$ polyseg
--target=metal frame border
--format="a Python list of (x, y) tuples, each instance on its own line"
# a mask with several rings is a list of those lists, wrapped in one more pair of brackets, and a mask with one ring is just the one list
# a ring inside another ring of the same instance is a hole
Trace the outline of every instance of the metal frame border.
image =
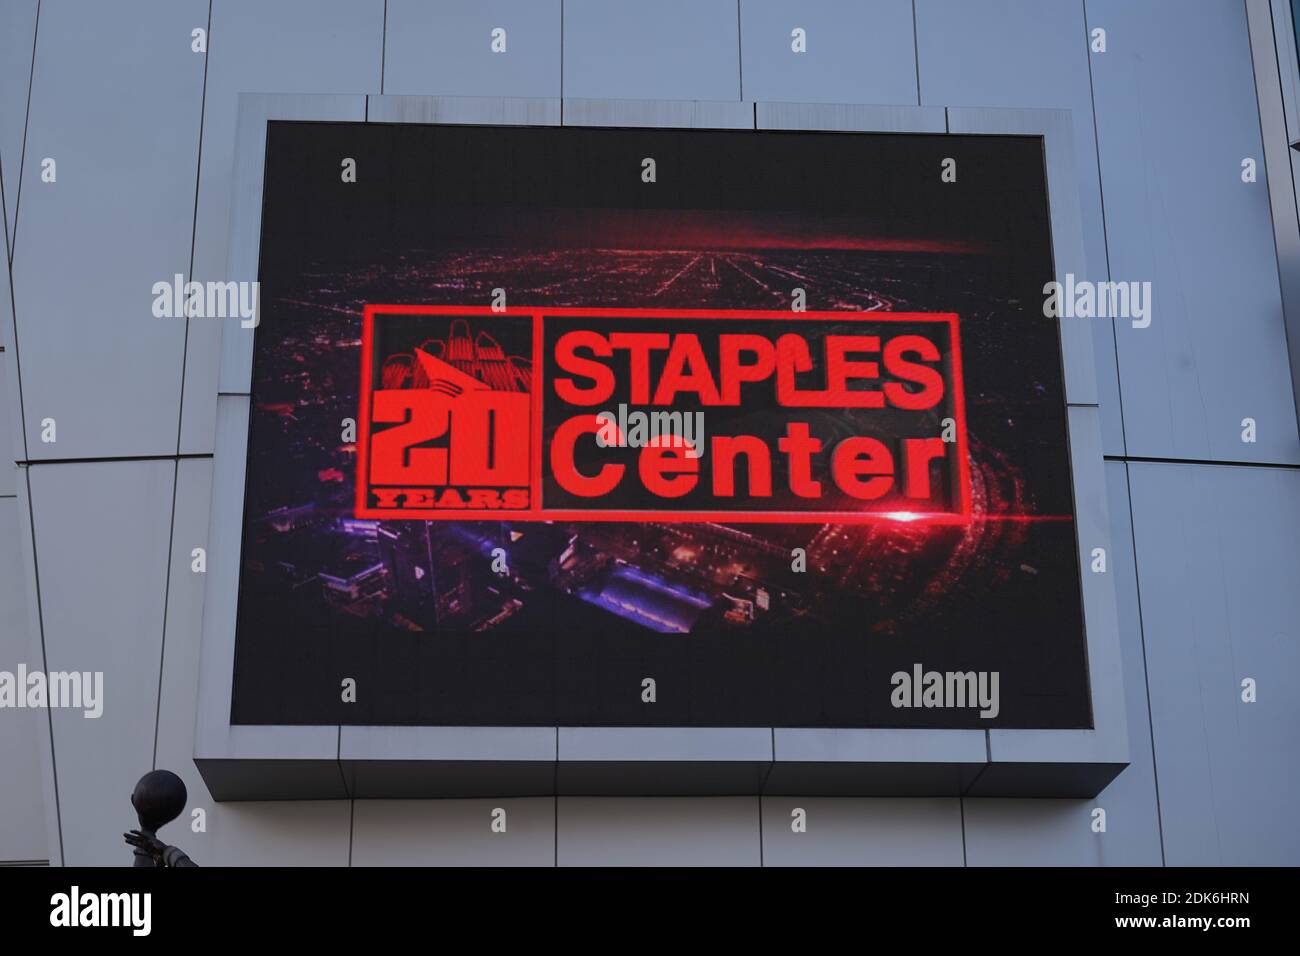
[(1297, 418), (1300, 422), (1300, 210), (1297, 206), (1296, 182), (1300, 172), (1300, 153), (1288, 147), (1291, 141), (1300, 139), (1300, 64), (1297, 60), (1297, 42), (1290, 3), (1265, 0), (1246, 0), (1247, 23), (1259, 114), (1264, 166), (1277, 257), (1284, 326)]
[[(1095, 796), (1127, 765), (1129, 757), (1115, 591), (1111, 575), (1089, 573), (1091, 550), (1110, 543), (1091, 329), (1078, 320), (1062, 319), (1061, 341), (1094, 730), (930, 730), (916, 729), (251, 726), (230, 724), (253, 332), (223, 323), (209, 548), (196, 721), (195, 761), (215, 800), (579, 795), (722, 795), (726, 794), (1016, 796)], [(782, 103), (398, 96), (244, 94), (240, 95), (227, 280), (257, 278), (266, 124), (270, 119), (467, 124), (808, 130), (1039, 135), (1044, 143), (1056, 274), (1086, 275), (1069, 111)]]

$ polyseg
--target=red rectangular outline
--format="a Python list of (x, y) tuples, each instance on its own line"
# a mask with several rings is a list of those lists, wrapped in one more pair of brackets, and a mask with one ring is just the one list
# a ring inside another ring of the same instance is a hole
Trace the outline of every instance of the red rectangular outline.
[[(362, 519), (414, 519), (431, 521), (478, 520), (649, 522), (698, 523), (724, 521), (732, 523), (832, 523), (849, 525), (899, 521), (898, 512), (782, 511), (711, 511), (556, 509), (541, 509), (542, 375), (543, 320), (545, 316), (697, 318), (903, 322), (947, 322), (950, 331), (949, 374), (957, 432), (958, 512), (908, 512), (908, 520), (936, 524), (965, 524), (972, 520), (969, 458), (958, 318), (954, 313), (873, 312), (623, 308), (495, 308), (488, 306), (367, 305), (363, 309), (362, 350), (355, 486), (355, 517)], [(366, 503), (370, 405), (372, 380), (374, 318), (377, 314), (484, 315), (531, 316), (533, 324), (532, 441), (530, 451), (530, 507), (526, 509), (411, 509), (389, 510), (369, 508)]]

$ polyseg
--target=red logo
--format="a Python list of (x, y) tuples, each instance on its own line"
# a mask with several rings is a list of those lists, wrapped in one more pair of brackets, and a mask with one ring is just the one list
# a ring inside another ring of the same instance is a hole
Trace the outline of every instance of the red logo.
[[(947, 314), (618, 309), (514, 309), (501, 312), (472, 307), (366, 306), (364, 320), (356, 516), (387, 519), (796, 522), (858, 523), (886, 518), (964, 522), (971, 509), (957, 316)], [(645, 440), (644, 421), (671, 426), (694, 422), (695, 430)]]

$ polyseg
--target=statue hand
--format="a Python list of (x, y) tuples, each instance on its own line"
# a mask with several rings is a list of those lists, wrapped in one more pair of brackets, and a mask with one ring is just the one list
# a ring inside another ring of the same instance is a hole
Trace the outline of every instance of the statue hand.
[(166, 845), (155, 836), (136, 829), (123, 834), (124, 839), (127, 844), (134, 846), (143, 850), (157, 862), (160, 862)]

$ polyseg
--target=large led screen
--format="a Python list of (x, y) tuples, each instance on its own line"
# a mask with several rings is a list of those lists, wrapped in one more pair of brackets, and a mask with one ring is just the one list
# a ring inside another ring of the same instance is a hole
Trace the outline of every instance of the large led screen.
[(1036, 137), (271, 122), (268, 129), (232, 712), (235, 724), (1080, 728), (1092, 726), (1058, 325), (1042, 309), (1053, 268), (1042, 144)]

